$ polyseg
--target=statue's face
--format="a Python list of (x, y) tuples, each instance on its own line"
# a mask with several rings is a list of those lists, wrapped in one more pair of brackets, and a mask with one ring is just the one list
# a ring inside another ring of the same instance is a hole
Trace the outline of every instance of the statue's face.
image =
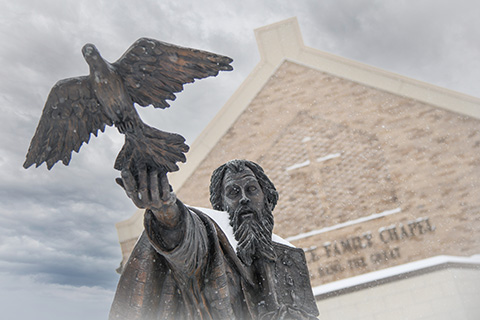
[(230, 170), (226, 171), (223, 182), (223, 202), (224, 206), (229, 213), (239, 210), (239, 223), (246, 219), (253, 218), (255, 214), (260, 215), (264, 206), (264, 195), (262, 189), (257, 180), (253, 172), (248, 168), (246, 168), (242, 171), (237, 173)]

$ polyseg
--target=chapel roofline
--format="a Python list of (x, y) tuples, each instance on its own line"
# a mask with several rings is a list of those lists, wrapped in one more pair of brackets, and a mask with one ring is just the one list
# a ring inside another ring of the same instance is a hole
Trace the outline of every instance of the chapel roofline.
[(402, 96), (410, 98), (457, 113), (475, 118), (480, 120), (480, 99), (474, 97), (410, 78), (309, 47), (304, 45), (297, 18), (293, 17), (279, 22), (256, 29), (255, 34), (261, 59), (252, 71), (216, 115), (195, 140), (192, 144), (186, 164), (180, 164), (180, 171), (170, 175), (169, 180), (175, 190), (179, 190), (183, 184), (242, 113), (284, 61), (289, 61), (342, 78)]

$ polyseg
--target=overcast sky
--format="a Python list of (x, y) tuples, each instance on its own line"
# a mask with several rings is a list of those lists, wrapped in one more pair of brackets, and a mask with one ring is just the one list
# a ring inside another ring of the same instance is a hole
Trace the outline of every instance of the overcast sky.
[(122, 258), (114, 224), (131, 216), (136, 209), (113, 180), (118, 175), (113, 168), (113, 162), (123, 142), (121, 136), (112, 128), (82, 147), (81, 152), (74, 155), (68, 168), (59, 163), (49, 172), (44, 165), (26, 170), (21, 167), (50, 89), (58, 80), (88, 74), (88, 68), (81, 54), (81, 47), (88, 42), (94, 43), (106, 59), (113, 62), (137, 39), (144, 36), (184, 46), (216, 52), (233, 58), (234, 71), (188, 85), (168, 110), (145, 110), (140, 113), (145, 122), (163, 130), (182, 133), (190, 144), (258, 63), (259, 57), (253, 30), (263, 26), (297, 16), (305, 45), (480, 98), (480, 3), (474, 0), (369, 1), (359, 0), (266, 1), (252, 0), (233, 1), (89, 0), (76, 1), (36, 0), (1, 0), (0, 20), (0, 82), (0, 268), (0, 318), (47, 320), (106, 319), (118, 278), (115, 270)]

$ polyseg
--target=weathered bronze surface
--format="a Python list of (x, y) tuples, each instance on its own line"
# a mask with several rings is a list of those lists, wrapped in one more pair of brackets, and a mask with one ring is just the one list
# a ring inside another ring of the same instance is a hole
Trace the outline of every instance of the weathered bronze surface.
[(164, 319), (316, 319), (318, 312), (311, 288), (303, 250), (272, 241), (273, 219), (272, 212), (278, 200), (278, 194), (273, 184), (258, 164), (244, 160), (233, 160), (215, 170), (211, 178), (210, 197), (213, 208), (228, 216), (236, 244), (230, 242), (224, 230), (207, 213), (186, 206), (176, 198), (168, 182), (167, 173), (178, 170), (177, 161), (186, 161), (184, 153), (189, 150), (182, 136), (158, 130), (143, 124), (133, 104), (163, 108), (170, 106), (165, 101), (175, 99), (174, 93), (182, 91), (184, 84), (200, 78), (217, 75), (220, 70), (232, 70), (230, 58), (206, 52), (174, 46), (151, 39), (142, 38), (135, 42), (117, 62), (109, 63), (102, 58), (95, 46), (88, 44), (83, 47), (83, 54), (90, 67), (90, 76), (61, 80), (52, 88), (24, 164), (25, 168), (45, 162), (50, 170), (59, 159), (68, 166), (72, 151), (78, 152), (83, 142), (88, 142), (91, 133), (103, 132), (105, 125), (115, 125), (125, 136), (125, 144), (116, 159), (115, 168), (122, 172), (117, 181), (137, 207), (145, 209), (144, 224), (145, 230), (139, 239), (122, 273), (111, 309), (110, 319), (139, 320)]
[(115, 162), (115, 168), (120, 170), (134, 163), (136, 167), (148, 166), (167, 172), (179, 170), (175, 162), (186, 162), (184, 153), (189, 150), (184, 138), (180, 135), (161, 131), (150, 127), (143, 123), (134, 107), (134, 103), (144, 107), (152, 105), (156, 108), (170, 107), (166, 100), (175, 100), (174, 94), (183, 90), (183, 85), (205, 77), (216, 76), (220, 70), (232, 70), (230, 58), (203, 51), (179, 47), (152, 39), (142, 38), (134, 43), (116, 63), (110, 63), (103, 59), (95, 46), (87, 43), (82, 49), (83, 55), (90, 68), (90, 75), (61, 80), (52, 88), (47, 100), (40, 120), (28, 151), (24, 167), (28, 168), (35, 163), (37, 167), (45, 161), (49, 170), (60, 159), (66, 166), (70, 162), (72, 150), (78, 152), (84, 141), (88, 143), (91, 133), (97, 136), (98, 130), (103, 132), (106, 125), (115, 125), (121, 133), (125, 134), (125, 143)]
[(212, 176), (210, 188), (212, 207), (229, 216), (234, 236), (238, 243), (235, 249), (229, 242), (225, 233), (210, 216), (199, 210), (182, 204), (171, 190), (165, 173), (147, 169), (135, 175), (124, 168), (119, 183), (137, 206), (146, 209), (143, 232), (123, 270), (110, 314), (110, 319), (265, 319), (316, 319), (318, 312), (313, 295), (303, 250), (272, 241), (273, 213), (278, 197), (277, 191), (260, 166), (252, 162), (243, 160), (233, 160), (215, 170)]

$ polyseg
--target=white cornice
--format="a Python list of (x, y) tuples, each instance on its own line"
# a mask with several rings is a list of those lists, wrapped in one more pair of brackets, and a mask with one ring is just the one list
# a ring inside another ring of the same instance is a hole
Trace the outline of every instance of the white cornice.
[(322, 298), (326, 298), (344, 293), (347, 293), (374, 286), (398, 280), (402, 280), (417, 275), (436, 271), (447, 268), (470, 268), (480, 270), (480, 255), (474, 255), (470, 257), (446, 256), (436, 256), (376, 271), (345, 279), (332, 282), (319, 286), (313, 288), (314, 295), (317, 299)]

